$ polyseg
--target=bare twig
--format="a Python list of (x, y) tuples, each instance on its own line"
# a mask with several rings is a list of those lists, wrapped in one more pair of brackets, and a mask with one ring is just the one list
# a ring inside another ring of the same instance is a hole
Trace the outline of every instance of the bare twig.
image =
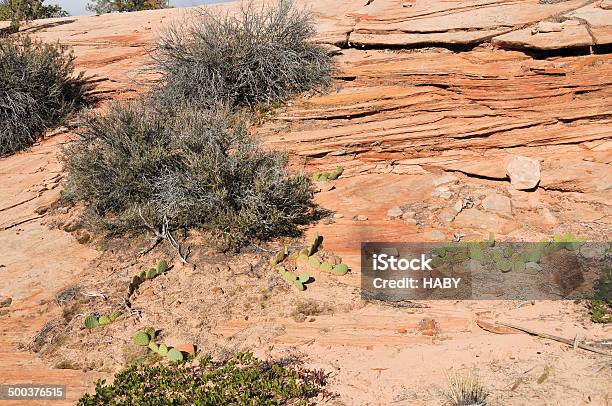
[(140, 208), (139, 207), (138, 212), (142, 220), (144, 225), (153, 232), (157, 238), (155, 244), (147, 250), (143, 251), (139, 256), (143, 255), (149, 252), (163, 239), (167, 240), (173, 247), (177, 250), (179, 258), (183, 263), (187, 264), (187, 259), (191, 252), (191, 247), (187, 246), (185, 250), (182, 245), (176, 241), (170, 230), (169, 226), (169, 222), (166, 216), (164, 216), (163, 223), (160, 230), (150, 225), (145, 219)]
[(107, 300), (107, 296), (106, 295), (102, 293), (92, 292), (81, 292), (82, 295), (89, 297), (100, 297), (104, 300)]
[(544, 333), (537, 332), (533, 330), (524, 327), (509, 323), (504, 323), (498, 322), (497, 324), (527, 333), (528, 334), (536, 336), (547, 339), (553, 340), (559, 342), (564, 343), (571, 346), (575, 346), (582, 349), (603, 355), (610, 356), (612, 357), (612, 354), (589, 345), (583, 343), (576, 340), (568, 339), (561, 337)]

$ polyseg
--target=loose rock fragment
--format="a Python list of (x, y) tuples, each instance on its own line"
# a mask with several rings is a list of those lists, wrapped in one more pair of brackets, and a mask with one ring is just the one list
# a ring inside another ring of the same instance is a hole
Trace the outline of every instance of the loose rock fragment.
[(510, 160), (506, 168), (507, 175), (509, 176), (512, 185), (515, 189), (524, 190), (534, 189), (538, 184), (540, 180), (540, 164), (538, 160), (522, 156), (516, 156)]
[(507, 215), (512, 215), (512, 208), (511, 201), (508, 197), (498, 194), (494, 193), (484, 197), (486, 198), (482, 201), (482, 205), (485, 210), (499, 213)]

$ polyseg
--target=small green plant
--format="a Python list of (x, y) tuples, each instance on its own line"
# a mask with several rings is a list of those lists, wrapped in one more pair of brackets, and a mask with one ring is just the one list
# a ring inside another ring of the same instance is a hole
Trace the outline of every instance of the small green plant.
[(92, 329), (98, 326), (99, 324), (98, 318), (95, 316), (91, 315), (86, 317), (84, 323), (86, 328), (91, 329)]
[(176, 363), (182, 362), (184, 359), (182, 352), (174, 348), (172, 348), (168, 350), (167, 355), (168, 358), (171, 362)]
[(301, 291), (305, 290), (305, 284), (310, 281), (310, 276), (307, 272), (303, 272), (298, 275), (290, 271), (286, 270), (283, 266), (279, 266), (278, 269), (281, 276), (294, 285), (297, 289)]
[(101, 325), (106, 325), (111, 323), (110, 317), (106, 315), (102, 315), (98, 320), (98, 324)]
[(92, 329), (101, 326), (107, 325), (111, 323), (121, 316), (122, 313), (118, 311), (114, 311), (111, 315), (103, 315), (99, 317), (92, 315), (87, 316), (84, 321), (85, 328)]
[(320, 269), (325, 272), (331, 272), (333, 268), (333, 267), (330, 263), (326, 262), (322, 262), (320, 265)]
[(251, 354), (238, 353), (228, 361), (215, 363), (208, 357), (203, 358), (199, 367), (177, 364), (148, 366), (142, 365), (133, 365), (117, 373), (112, 382), (107, 384), (105, 380), (97, 380), (93, 394), (85, 394), (78, 401), (78, 406), (121, 405), (173, 405), (177, 406), (200, 405), (264, 405), (271, 406), (308, 404), (321, 391), (325, 384), (325, 374), (320, 371), (311, 371), (295, 366), (289, 366), (283, 362), (259, 360)]
[(342, 175), (342, 174), (344, 170), (342, 166), (338, 166), (333, 172), (314, 172), (312, 178), (315, 181), (319, 182), (323, 182), (331, 180), (335, 180)]
[(136, 345), (145, 347), (148, 346), (152, 338), (147, 332), (143, 331), (139, 331), (133, 336), (132, 340)]
[(275, 255), (271, 257), (269, 261), (271, 266), (274, 266), (282, 262), (288, 255), (288, 247), (285, 246), (283, 250), (279, 252)]
[(593, 299), (590, 300), (588, 305), (591, 316), (591, 320), (596, 323), (612, 323), (612, 268), (605, 268), (601, 270), (599, 278), (595, 282), (593, 287), (594, 291), (593, 295)]
[(165, 260), (160, 260), (154, 268), (151, 268), (147, 271), (141, 271), (140, 275), (135, 275), (132, 279), (129, 285), (128, 290), (128, 295), (132, 295), (145, 280), (150, 280), (167, 271), (168, 265)]
[(343, 263), (340, 263), (332, 268), (331, 272), (334, 274), (339, 275), (344, 275), (348, 272), (349, 268), (347, 264)]
[(311, 244), (307, 247), (307, 255), (310, 256), (317, 252), (323, 240), (323, 237), (319, 235), (319, 234), (315, 232), (315, 236), (314, 234)]

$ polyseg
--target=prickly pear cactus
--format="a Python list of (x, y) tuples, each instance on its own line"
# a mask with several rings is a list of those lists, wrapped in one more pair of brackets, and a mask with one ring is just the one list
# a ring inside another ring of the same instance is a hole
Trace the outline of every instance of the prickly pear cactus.
[(138, 331), (133, 337), (132, 339), (135, 344), (141, 346), (145, 347), (148, 346), (151, 339), (149, 335), (144, 331)]
[(98, 324), (101, 325), (106, 325), (111, 323), (111, 320), (109, 316), (105, 315), (102, 315), (98, 320)]
[(158, 349), (158, 353), (163, 356), (166, 356), (168, 353), (168, 347), (163, 343), (159, 345)]
[(151, 339), (155, 338), (156, 334), (156, 331), (154, 327), (148, 327), (143, 330), (146, 334), (148, 334)]
[(495, 238), (493, 233), (491, 231), (489, 234), (488, 240), (487, 242), (489, 247), (491, 247), (495, 246)]
[(177, 362), (182, 362), (184, 358), (182, 353), (178, 350), (174, 348), (172, 348), (168, 351), (167, 355), (168, 359), (172, 362), (179, 363)]
[(286, 271), (282, 273), (282, 275), (283, 277), (290, 282), (293, 282), (299, 278), (292, 272)]
[(341, 275), (345, 275), (348, 271), (349, 269), (347, 264), (343, 263), (342, 263), (338, 265), (337, 265), (332, 268), (332, 273), (334, 274)]
[(299, 280), (295, 280), (294, 283), (298, 290), (300, 291), (304, 291), (305, 289), (304, 284)]
[(159, 353), (159, 347), (154, 341), (150, 341), (148, 345), (149, 349), (154, 352), (157, 353)]
[(303, 283), (305, 283), (309, 281), (310, 277), (309, 273), (304, 271), (305, 272), (300, 273), (299, 277), (298, 275), (298, 280)]
[(317, 233), (316, 232), (311, 243), (309, 247), (308, 248), (308, 256), (312, 255), (318, 250), (319, 246), (322, 241), (322, 237)]
[(333, 267), (330, 263), (326, 262), (322, 262), (320, 265), (321, 272), (322, 271), (327, 272), (331, 272)]
[(118, 318), (123, 314), (119, 311), (113, 311), (109, 317), (111, 322), (115, 321)]
[(312, 256), (308, 258), (308, 263), (313, 266), (318, 268), (319, 266), (320, 268), (320, 262), (316, 257)]
[(157, 273), (158, 275), (165, 272), (168, 268), (168, 264), (166, 260), (161, 260), (157, 263), (156, 267)]
[(155, 268), (151, 268), (147, 271), (146, 275), (146, 279), (153, 279), (156, 275), (157, 277), (157, 269)]
[(98, 318), (94, 316), (91, 315), (86, 317), (84, 323), (86, 328), (91, 329), (92, 329), (98, 326), (99, 325)]
[(275, 255), (270, 258), (270, 265), (273, 266), (274, 266), (280, 263), (285, 259), (286, 255), (284, 251), (280, 251), (282, 252), (279, 252)]

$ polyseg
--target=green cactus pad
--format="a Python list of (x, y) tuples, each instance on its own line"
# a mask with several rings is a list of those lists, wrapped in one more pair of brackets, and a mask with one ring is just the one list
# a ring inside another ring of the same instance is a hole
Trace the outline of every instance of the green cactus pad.
[(167, 271), (168, 267), (168, 264), (166, 260), (161, 260), (157, 263), (156, 267), (157, 273), (158, 275)]
[(157, 277), (157, 272), (156, 268), (151, 268), (147, 271), (146, 278), (147, 279), (153, 279), (156, 275)]
[(141, 346), (148, 346), (151, 339), (149, 335), (144, 331), (138, 331), (133, 337), (132, 339), (135, 344)]
[(517, 272), (521, 272), (526, 270), (526, 264), (522, 260), (518, 259), (512, 261), (512, 271)]
[(159, 353), (159, 347), (154, 341), (150, 341), (148, 345), (148, 346), (152, 352)]
[(285, 270), (285, 268), (283, 267), (279, 267), (279, 271), (282, 277), (289, 281), (290, 282), (297, 280), (297, 276), (292, 272)]
[(303, 283), (305, 283), (309, 281), (310, 277), (309, 273), (304, 271), (305, 272), (300, 273), (298, 277), (298, 280)]
[(330, 180), (334, 180), (341, 176), (343, 172), (343, 167), (339, 166), (332, 172), (327, 174), (327, 178)]
[(182, 353), (178, 350), (175, 348), (170, 348), (167, 354), (167, 358), (172, 362), (179, 363), (177, 362), (182, 362), (184, 358)]
[(318, 267), (320, 266), (320, 261), (316, 257), (312, 256), (308, 258), (308, 263), (313, 266)]
[(284, 260), (286, 255), (285, 255), (284, 251), (280, 251), (282, 252), (279, 252), (275, 255), (270, 258), (270, 262), (269, 260), (271, 266), (275, 266), (276, 265)]
[(318, 250), (319, 246), (322, 241), (322, 237), (317, 233), (316, 232), (311, 243), (309, 247), (308, 248), (308, 255), (310, 256), (314, 254)]
[(98, 326), (99, 324), (98, 318), (90, 315), (86, 317), (84, 323), (86, 328), (91, 329), (92, 329)]
[(298, 290), (300, 291), (304, 291), (305, 289), (304, 285), (303, 284), (300, 280), (295, 280), (294, 283)]
[(168, 353), (168, 347), (163, 343), (159, 345), (158, 349), (158, 353), (163, 356), (166, 356)]
[(122, 312), (118, 311), (113, 311), (109, 317), (111, 321), (112, 322), (119, 318), (122, 314)]
[(136, 287), (138, 287), (142, 281), (142, 280), (139, 275), (135, 275), (132, 279), (132, 280), (131, 284), (135, 286)]
[(502, 259), (498, 261), (497, 260), (496, 265), (499, 270), (504, 273), (508, 272), (512, 270), (513, 264), (509, 259)]
[(148, 327), (143, 330), (146, 334), (148, 334), (151, 339), (155, 338), (156, 334), (156, 329), (153, 327)]
[(491, 232), (489, 233), (488, 242), (488, 246), (491, 247), (495, 246), (495, 238), (493, 233)]
[(333, 267), (331, 272), (338, 275), (345, 275), (348, 271), (348, 265), (344, 263), (342, 263)]
[(109, 316), (104, 315), (99, 318), (98, 323), (100, 325), (106, 325), (111, 323), (111, 320)]
[(309, 257), (307, 256), (309, 255), (301, 254), (297, 256), (296, 261), (305, 262), (307, 262)]
[(146, 271), (142, 271), (139, 275), (140, 281), (144, 281), (146, 279), (147, 273)]
[(323, 271), (327, 272), (331, 272), (333, 267), (330, 263), (326, 262), (322, 262), (320, 265), (320, 269)]
[(312, 176), (312, 180), (314, 181), (318, 181), (321, 174), (320, 172), (314, 172)]

